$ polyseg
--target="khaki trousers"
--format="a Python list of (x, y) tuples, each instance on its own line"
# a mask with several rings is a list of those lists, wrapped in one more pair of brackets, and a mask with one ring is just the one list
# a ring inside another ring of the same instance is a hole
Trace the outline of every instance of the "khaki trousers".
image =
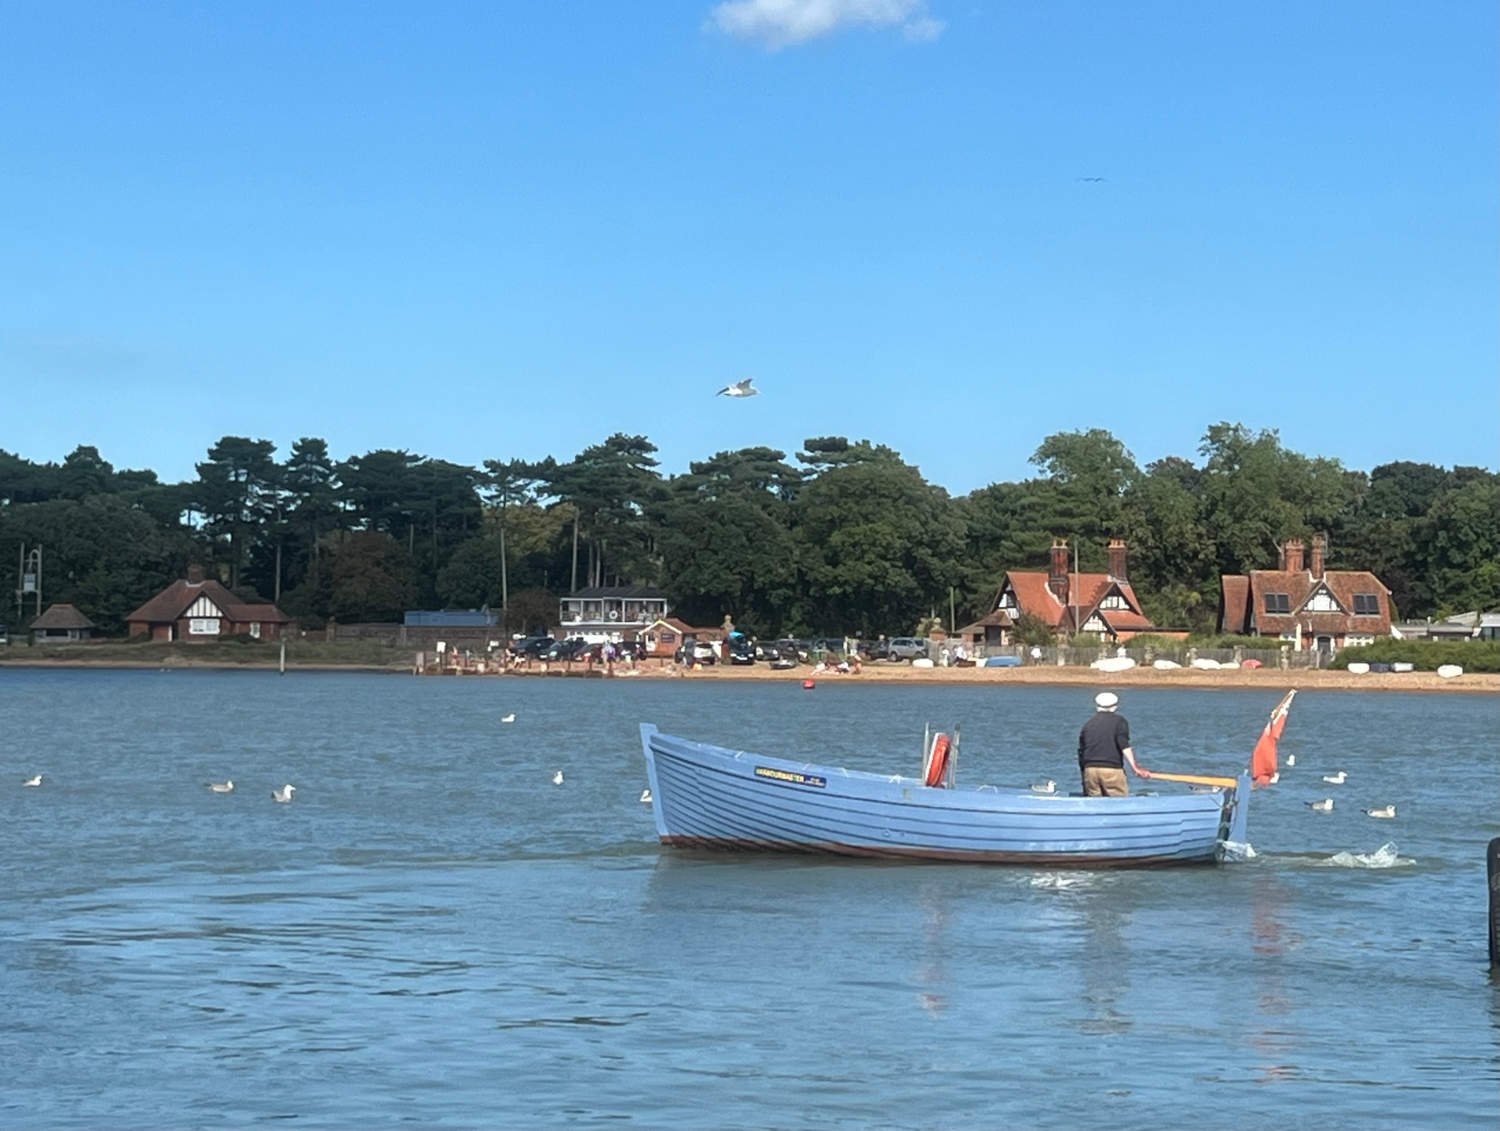
[(1121, 768), (1088, 765), (1082, 769), (1082, 783), (1085, 796), (1128, 796), (1129, 791), (1125, 771)]

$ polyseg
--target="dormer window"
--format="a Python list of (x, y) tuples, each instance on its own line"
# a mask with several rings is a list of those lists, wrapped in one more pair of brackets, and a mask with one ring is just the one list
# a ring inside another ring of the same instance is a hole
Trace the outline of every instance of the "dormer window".
[(1289, 594), (1267, 592), (1264, 596), (1264, 611), (1268, 614), (1290, 614), (1290, 599)]
[(1112, 593), (1104, 598), (1099, 605), (1100, 609), (1113, 610), (1129, 610), (1130, 606), (1123, 596), (1118, 593)]
[(1355, 593), (1353, 597), (1354, 615), (1379, 615), (1379, 608), (1378, 595), (1374, 593)]
[(1340, 612), (1340, 606), (1327, 590), (1319, 590), (1309, 600), (1306, 606), (1309, 611), (1316, 612)]

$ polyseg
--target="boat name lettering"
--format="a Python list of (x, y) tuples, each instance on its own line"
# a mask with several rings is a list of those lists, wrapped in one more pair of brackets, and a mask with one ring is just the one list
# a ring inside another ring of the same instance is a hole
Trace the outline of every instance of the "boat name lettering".
[(822, 788), (826, 787), (826, 779), (821, 776), (794, 771), (790, 771), (761, 766), (757, 766), (754, 772), (756, 776), (796, 784)]

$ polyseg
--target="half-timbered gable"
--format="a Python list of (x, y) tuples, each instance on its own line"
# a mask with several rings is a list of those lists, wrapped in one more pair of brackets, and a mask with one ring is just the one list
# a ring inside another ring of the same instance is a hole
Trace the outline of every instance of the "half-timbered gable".
[(176, 640), (195, 642), (209, 641), (227, 636), (247, 635), (256, 639), (273, 640), (282, 635), (289, 620), (273, 603), (244, 601), (215, 580), (203, 578), (201, 568), (192, 566), (188, 578), (176, 581), (126, 617), (127, 629), (131, 636), (145, 636), (154, 641), (165, 642)]
[(1305, 562), (1303, 542), (1289, 539), (1282, 547), (1278, 570), (1252, 570), (1248, 575), (1222, 575), (1219, 631), (1238, 635), (1271, 636), (1291, 643), (1295, 649), (1314, 648), (1324, 651), (1373, 642), (1377, 637), (1391, 634), (1391, 612), (1388, 589), (1369, 571), (1323, 569), (1324, 547), (1322, 536), (1316, 536), (1310, 557)]
[[(1069, 570), (1067, 542), (1056, 539), (1051, 550), (1050, 568), (1046, 571), (1009, 571), (1004, 577), (990, 612), (1002, 614), (1011, 622), (1026, 614), (1039, 618), (1060, 635), (1086, 631), (1121, 640), (1156, 628), (1145, 614), (1126, 576), (1126, 546), (1122, 540), (1112, 539), (1109, 545), (1109, 572), (1089, 573)], [(1010, 643), (1008, 627), (1002, 634), (1002, 643)]]

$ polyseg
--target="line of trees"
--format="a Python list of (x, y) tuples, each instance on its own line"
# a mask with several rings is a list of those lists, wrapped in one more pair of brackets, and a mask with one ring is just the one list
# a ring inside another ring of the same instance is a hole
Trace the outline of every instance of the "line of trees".
[(952, 497), (887, 446), (839, 437), (811, 437), (793, 458), (768, 446), (718, 452), (679, 475), (662, 476), (647, 437), (614, 434), (563, 462), (494, 459), (476, 468), (400, 450), (379, 449), (337, 461), (319, 437), (301, 437), (280, 460), (272, 441), (226, 436), (209, 448), (192, 481), (163, 484), (151, 470), (116, 470), (93, 446), (79, 446), (59, 464), (33, 462), (0, 449), (0, 561), (18, 562), (20, 546), (44, 545), (46, 600), (73, 602), (107, 630), (119, 631), (125, 614), (198, 561), (232, 588), (272, 599), (305, 624), (392, 620), (411, 607), (502, 608), (512, 632), (552, 624), (559, 595), (585, 585), (645, 583), (661, 585), (685, 620), (715, 624), (726, 614), (758, 633), (906, 633), (925, 616), (955, 608), (960, 623), (987, 612), (1004, 570), (1043, 568), (1054, 535), (1076, 541), (1083, 569), (1102, 569), (1108, 537), (1126, 538), (1135, 590), (1158, 625), (1212, 630), (1221, 574), (1274, 566), (1280, 541), (1321, 531), (1329, 538), (1328, 567), (1370, 569), (1385, 582), (1402, 617), (1437, 616), (1500, 604), (1500, 476), (1483, 468), (1394, 462), (1363, 472), (1287, 450), (1276, 432), (1222, 422), (1206, 429), (1193, 460), (1173, 456), (1140, 467), (1121, 441), (1100, 428), (1045, 437), (1030, 459), (1038, 474)]

